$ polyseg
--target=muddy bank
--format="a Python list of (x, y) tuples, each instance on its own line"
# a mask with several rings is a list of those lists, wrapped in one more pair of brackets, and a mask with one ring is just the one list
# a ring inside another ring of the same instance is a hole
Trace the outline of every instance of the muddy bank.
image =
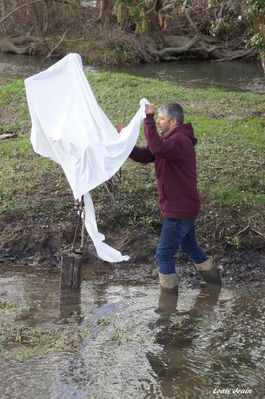
[[(1, 230), (0, 261), (1, 266), (21, 263), (52, 270), (60, 270), (62, 254), (70, 251), (75, 231), (75, 224), (68, 221), (52, 225), (27, 224), (11, 222), (2, 217), (0, 221)], [(114, 264), (108, 264), (97, 257), (91, 240), (86, 236), (84, 260), (86, 264), (92, 265), (95, 270), (108, 267), (114, 276), (118, 273), (120, 280), (131, 278), (137, 266), (137, 279), (141, 276), (156, 279), (157, 269), (155, 258), (155, 252), (159, 237), (159, 233), (152, 233), (141, 230), (137, 231), (117, 227), (114, 231), (104, 231), (107, 237), (106, 241), (125, 254), (131, 255), (130, 261)], [(208, 254), (214, 255), (217, 262), (220, 267), (224, 283), (243, 284), (251, 282), (263, 282), (265, 278), (265, 250), (262, 246), (246, 250), (237, 250), (227, 244), (223, 244), (208, 252)], [(199, 287), (203, 282), (197, 274), (193, 265), (182, 253), (176, 255), (177, 270), (180, 280), (192, 287)], [(81, 242), (77, 240), (77, 244)]]
[(54, 225), (40, 225), (11, 222), (7, 217), (2, 217), (0, 220), (1, 231), (0, 262), (7, 264), (21, 262), (27, 264), (39, 264), (47, 268), (51, 268), (57, 265), (60, 260), (60, 253), (73, 239), (75, 226), (70, 224)]

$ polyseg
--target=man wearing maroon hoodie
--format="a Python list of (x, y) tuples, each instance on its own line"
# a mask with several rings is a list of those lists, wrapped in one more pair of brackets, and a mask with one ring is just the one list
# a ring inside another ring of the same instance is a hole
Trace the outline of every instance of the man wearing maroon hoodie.
[[(179, 104), (172, 102), (159, 108), (157, 121), (153, 120), (156, 109), (154, 104), (146, 105), (145, 111), (144, 130), (148, 146), (142, 147), (135, 146), (129, 157), (135, 161), (143, 163), (155, 162), (155, 168), (160, 209), (163, 219), (163, 224), (159, 244), (156, 252), (156, 256), (159, 266), (159, 279), (161, 290), (177, 290), (178, 284), (174, 261), (174, 256), (179, 247), (194, 263), (196, 268), (205, 281), (210, 283), (221, 284), (221, 280), (219, 272), (213, 261), (212, 257), (208, 257), (198, 245), (195, 236), (195, 220), (200, 210), (200, 197), (197, 189), (196, 156), (194, 147), (197, 141), (194, 135), (191, 123), (184, 123), (184, 113), (182, 108)], [(160, 129), (161, 135), (157, 132), (156, 123)]]

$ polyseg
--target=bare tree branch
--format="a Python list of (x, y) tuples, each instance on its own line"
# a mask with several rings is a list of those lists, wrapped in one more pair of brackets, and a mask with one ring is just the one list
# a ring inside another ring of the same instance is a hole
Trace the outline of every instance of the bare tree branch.
[(207, 252), (212, 250), (223, 245), (227, 243), (232, 239), (235, 237), (239, 236), (241, 234), (250, 230), (250, 226), (248, 225), (236, 233), (232, 235), (224, 241), (218, 244), (213, 246), (209, 249), (208, 248)]
[(58, 43), (56, 45), (49, 53), (46, 57), (47, 58), (49, 58), (55, 50), (63, 41), (67, 33), (70, 29), (70, 28), (66, 30), (63, 35), (60, 39)]
[(199, 31), (196, 25), (193, 21), (189, 14), (189, 11), (187, 5), (187, 1), (189, 0), (185, 0), (183, 5), (182, 8), (187, 19), (190, 25), (194, 30), (196, 32), (198, 32)]
[[(27, 7), (31, 5), (43, 2), (47, 2), (45, 3), (51, 2), (51, 0), (36, 0), (26, 3), (23, 4), (11, 11), (5, 16), (1, 19), (0, 18), (0, 23), (4, 22), (7, 19), (15, 13), (21, 9), (25, 7)], [(79, 5), (74, 4), (69, 1), (65, 0), (55, 0), (56, 2), (63, 3), (69, 5), (73, 7), (80, 8), (84, 8), (82, 7), (77, 6)]]
[(23, 4), (16, 8), (10, 12), (0, 20), (0, 23), (4, 22), (7, 19), (15, 13), (21, 9), (30, 5), (46, 1), (47, 0), (34, 0), (34, 1), (26, 3)]

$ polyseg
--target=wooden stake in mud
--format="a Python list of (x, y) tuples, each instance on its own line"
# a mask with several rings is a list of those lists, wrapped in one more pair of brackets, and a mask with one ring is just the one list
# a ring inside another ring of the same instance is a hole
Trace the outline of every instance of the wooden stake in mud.
[[(81, 270), (83, 254), (84, 238), (85, 218), (84, 201), (84, 197), (82, 196), (80, 201), (76, 201), (75, 207), (78, 211), (78, 218), (75, 232), (72, 246), (70, 252), (63, 255), (62, 258), (61, 270), (60, 279), (60, 286), (62, 289), (67, 288), (79, 289), (81, 284)], [(81, 230), (81, 243), (79, 249), (75, 248), (79, 226), (82, 221)]]
[[(76, 227), (72, 246), (70, 251), (62, 256), (61, 272), (60, 279), (60, 286), (62, 289), (67, 288), (79, 289), (81, 284), (81, 269), (83, 257), (84, 245), (85, 219), (84, 196), (82, 196), (80, 202), (78, 199), (75, 204), (75, 208), (78, 212), (77, 224)], [(110, 196), (112, 202), (115, 202), (115, 197), (113, 191), (113, 186), (114, 184), (113, 179), (109, 179), (105, 184), (105, 186)], [(81, 223), (81, 240), (80, 247), (76, 249), (76, 243), (79, 227)]]

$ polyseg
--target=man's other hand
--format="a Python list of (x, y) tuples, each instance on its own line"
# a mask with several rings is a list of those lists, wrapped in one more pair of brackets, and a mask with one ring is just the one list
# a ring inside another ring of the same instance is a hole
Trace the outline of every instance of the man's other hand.
[(145, 107), (145, 113), (148, 114), (155, 114), (156, 108), (154, 104), (146, 104)]
[(117, 126), (116, 124), (115, 127), (118, 133), (120, 133), (120, 132), (124, 127), (124, 122), (120, 122)]

